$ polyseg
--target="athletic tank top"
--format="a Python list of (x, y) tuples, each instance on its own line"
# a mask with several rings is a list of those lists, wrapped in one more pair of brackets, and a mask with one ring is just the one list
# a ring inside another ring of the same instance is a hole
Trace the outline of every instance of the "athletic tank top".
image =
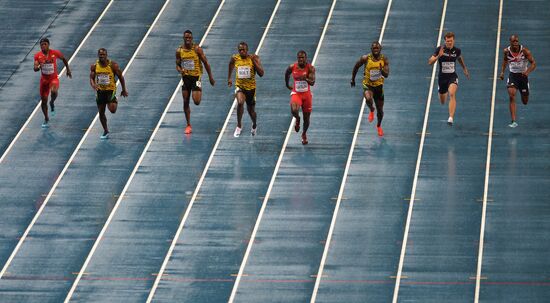
[(378, 61), (374, 61), (374, 58), (372, 54), (367, 54), (367, 61), (364, 66), (364, 75), (363, 84), (370, 86), (379, 86), (383, 84), (384, 78), (380, 70), (381, 66), (383, 68), (385, 64), (384, 61), (384, 55), (380, 54), (380, 57)]
[(507, 56), (509, 71), (512, 73), (522, 73), (528, 69), (527, 64), (528, 60), (524, 54), (523, 51), (523, 47), (524, 46), (520, 45), (520, 49), (518, 53), (513, 53), (510, 46), (507, 48), (508, 52)]
[(57, 59), (63, 55), (59, 50), (50, 49), (46, 55), (40, 51), (35, 54), (34, 59), (39, 62), (41, 70), (41, 74), (43, 78), (48, 79), (57, 79), (58, 77), (57, 63)]
[(185, 69), (184, 75), (193, 76), (200, 76), (202, 73), (202, 66), (200, 62), (198, 54), (195, 50), (196, 47), (194, 43), (190, 49), (186, 49), (183, 45), (178, 49), (180, 54), (181, 62), (181, 67)]
[(435, 49), (434, 56), (437, 56), (441, 47), (445, 48), (442, 56), (438, 59), (439, 71), (439, 76), (452, 75), (456, 75), (456, 61), (461, 55), (461, 50), (456, 47), (449, 49), (444, 46), (440, 46)]
[(255, 70), (254, 65), (252, 60), (249, 56), (243, 59), (239, 54), (234, 54), (233, 58), (235, 62), (236, 78), (235, 86), (247, 90), (251, 90), (256, 88), (255, 75)]
[(102, 66), (98, 59), (95, 64), (96, 83), (98, 90), (103, 91), (110, 91), (108, 90), (116, 91), (116, 85), (115, 76), (112, 67), (112, 63), (109, 59), (107, 66)]
[(306, 65), (303, 69), (300, 69), (297, 62), (293, 64), (292, 71), (292, 75), (294, 82), (294, 86), (292, 91), (295, 92), (301, 93), (310, 91), (310, 86), (308, 82), (304, 80), (297, 80), (298, 78), (307, 77), (311, 65), (307, 62)]

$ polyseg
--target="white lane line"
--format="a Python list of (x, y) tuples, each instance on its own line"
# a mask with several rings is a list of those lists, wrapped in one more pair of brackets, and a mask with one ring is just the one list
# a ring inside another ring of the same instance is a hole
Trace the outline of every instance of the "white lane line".
[[(404, 261), (407, 245), (408, 237), (412, 216), (416, 194), (416, 190), (422, 157), (425, 138), (426, 134), (431, 102), (435, 79), (437, 63), (434, 63), (432, 71), (431, 81), (430, 85), (422, 131), (417, 160), (413, 182), (411, 195), (405, 227), (404, 234), (398, 268), (396, 276), (396, 280), (393, 297), (393, 303), (397, 303)], [(445, 0), (444, 2), (441, 20), (437, 42), (438, 46), (441, 42), (444, 26), (448, 0)]]
[[(145, 155), (154, 137), (157, 132), (166, 113), (176, 95), (177, 90), (172, 96), (160, 119), (147, 143), (145, 148), (140, 157), (121, 193), (114, 206), (100, 233), (95, 241), (93, 246), (88, 255), (73, 284), (64, 301), (66, 303), (70, 301), (86, 269), (102, 239), (116, 212), (123, 198)], [(154, 27), (171, 0), (167, 0), (159, 12), (139, 47), (138, 50), (144, 42), (152, 28)], [(129, 66), (137, 53), (137, 50), (130, 61)]]
[[(359, 132), (366, 103), (364, 97), (363, 99), (355, 130), (351, 146), (345, 168), (334, 211), (331, 223), (325, 245), (322, 257), (318, 271), (312, 295), (310, 302), (313, 303), (316, 301), (318, 291), (321, 281), (333, 234), (339, 210), (345, 187), (351, 162)], [(379, 43), (382, 43), (387, 23), (391, 9), (392, 0), (389, 0), (386, 11), (379, 39)]]
[(486, 165), (486, 171), (485, 175), (483, 199), (479, 246), (477, 270), (476, 275), (476, 282), (474, 303), (479, 303), (480, 284), (482, 267), (484, 244), (484, 237), (486, 221), (486, 214), (488, 190), (489, 186), (490, 168), (491, 160), (492, 142), (494, 118), (494, 112), (496, 96), (497, 76), (499, 64), (500, 42), (501, 26), (503, 7), (503, 0), (500, 0), (499, 13), (497, 29), (497, 33), (495, 53), (495, 57), (493, 79), (493, 83), (489, 129)]
[[(32, 119), (41, 106), (40, 107), (41, 103), (40, 99), (35, 108), (29, 117), (20, 129), (0, 158), (0, 164), (2, 163), (15, 144), (18, 139)], [(112, 4), (113, 4), (114, 0), (111, 0), (88, 32), (79, 45), (71, 57), (68, 61), (69, 66), (79, 52), (82, 47), (91, 34), (102, 19)], [(66, 67), (64, 67), (59, 74), (60, 79), (66, 69)]]
[[(193, 194), (182, 219), (163, 262), (158, 274), (157, 275), (153, 286), (146, 301), (148, 303), (152, 301), (164, 273), (167, 265), (179, 238), (181, 233), (182, 232), (193, 205), (200, 190), (203, 182), (205, 178), (218, 147), (222, 139), (233, 112), (236, 105), (236, 100), (235, 98), (225, 120), (222, 128), (220, 132), (203, 171)], [(270, 28), (272, 22), (278, 9), (281, 0), (278, 0), (275, 6), (255, 53), (258, 54), (263, 44), (263, 42)], [(179, 87), (175, 90), (178, 91)], [(206, 34), (203, 39), (206, 37)]]
[[(62, 170), (36, 214), (22, 236), (0, 273), (0, 278), (1, 280), (25, 240), (46, 206), (73, 160), (75, 158), (81, 147), (90, 133), (94, 125), (98, 119), (98, 113), (93, 120), (69, 159)], [(143, 45), (148, 36), (154, 27), (156, 22), (163, 11), (165, 6), (171, 0), (167, 0), (165, 4), (155, 20), (146, 33), (123, 72), (123, 76), (125, 74), (133, 62), (137, 54)], [(121, 82), (117, 81), (117, 87)]]
[[(295, 122), (295, 118), (292, 118), (279, 156), (271, 179), (259, 213), (244, 256), (231, 293), (228, 303), (234, 302), (246, 265), (262, 219), (277, 175), (281, 163)], [(337, 0), (333, 0), (330, 10), (328, 15), (311, 64), (314, 65), (321, 47), (336, 4)]]

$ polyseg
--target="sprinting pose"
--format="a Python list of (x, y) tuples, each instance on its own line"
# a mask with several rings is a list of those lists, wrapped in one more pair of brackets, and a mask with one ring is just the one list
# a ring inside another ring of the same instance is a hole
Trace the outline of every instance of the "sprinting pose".
[(516, 119), (516, 109), (515, 96), (518, 89), (521, 95), (522, 103), (527, 106), (529, 99), (529, 87), (528, 76), (536, 67), (536, 63), (531, 53), (527, 48), (520, 44), (518, 35), (510, 35), (510, 46), (504, 49), (504, 54), (501, 72), (499, 78), (503, 80), (506, 67), (508, 65), (509, 73), (507, 84), (507, 88), (509, 96), (509, 106), (511, 117), (510, 127), (514, 128), (518, 126)]
[(57, 67), (57, 59), (62, 60), (67, 70), (66, 76), (72, 79), (72, 76), (68, 61), (60, 51), (49, 48), (50, 42), (48, 38), (41, 38), (40, 43), (41, 51), (37, 52), (34, 57), (34, 71), (36, 72), (41, 71), (40, 88), (41, 104), (41, 108), (44, 115), (44, 121), (41, 128), (45, 128), (49, 127), (48, 102), (48, 98), (51, 92), (50, 108), (53, 117), (55, 114), (55, 101), (58, 95), (59, 83)]

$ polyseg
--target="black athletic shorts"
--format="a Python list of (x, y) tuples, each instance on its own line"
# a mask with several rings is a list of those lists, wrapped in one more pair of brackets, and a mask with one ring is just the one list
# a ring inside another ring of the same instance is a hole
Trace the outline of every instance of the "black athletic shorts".
[(507, 82), (507, 87), (514, 87), (520, 91), (521, 95), (526, 96), (530, 95), (529, 94), (529, 88), (528, 77), (523, 76), (521, 73), (509, 73), (508, 79)]
[(384, 96), (383, 85), (374, 86), (364, 85), (363, 84), (363, 88), (366, 92), (366, 90), (371, 91), (373, 95), (373, 99), (376, 101), (384, 101)]
[(458, 87), (458, 77), (456, 73), (451, 73), (453, 74), (440, 74), (438, 78), (438, 90), (439, 94), (444, 94), (448, 92), (448, 89), (451, 84), (456, 84)]
[(235, 94), (239, 93), (237, 92), (242, 92), (245, 96), (245, 98), (247, 106), (254, 106), (256, 103), (255, 93), (255, 89), (248, 90), (238, 87), (235, 90)]
[(103, 104), (108, 104), (113, 102), (117, 102), (116, 93), (116, 91), (110, 90), (98, 90), (97, 92), (96, 101), (98, 105)]
[(202, 91), (200, 77), (198, 76), (183, 76), (182, 79), (183, 81), (182, 90), (187, 90), (188, 92), (195, 91)]

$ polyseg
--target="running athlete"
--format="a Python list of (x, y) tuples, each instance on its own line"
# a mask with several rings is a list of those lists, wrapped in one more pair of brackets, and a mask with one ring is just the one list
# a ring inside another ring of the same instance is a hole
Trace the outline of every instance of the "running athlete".
[(448, 94), (450, 98), (449, 105), (449, 117), (447, 122), (449, 126), (452, 126), (454, 122), (454, 116), (456, 108), (456, 92), (458, 88), (458, 77), (456, 73), (456, 60), (459, 62), (467, 79), (470, 79), (470, 75), (465, 63), (460, 49), (454, 46), (455, 40), (455, 36), (453, 32), (447, 32), (444, 37), (446, 45), (437, 47), (433, 55), (429, 58), (428, 63), (430, 65), (434, 64), (437, 60), (439, 66), (438, 85), (439, 98), (442, 105), (445, 104)]
[(512, 35), (510, 38), (510, 46), (504, 49), (504, 54), (501, 72), (499, 78), (503, 80), (506, 67), (508, 64), (509, 74), (507, 84), (507, 88), (509, 96), (509, 107), (511, 115), (511, 123), (507, 126), (514, 128), (518, 126), (516, 119), (516, 107), (515, 98), (516, 92), (519, 88), (523, 104), (527, 105), (529, 97), (529, 87), (528, 76), (536, 67), (536, 63), (531, 53), (527, 48), (520, 44), (518, 35)]
[(355, 87), (355, 77), (361, 65), (364, 65), (364, 77), (362, 82), (364, 91), (363, 93), (366, 103), (370, 110), (368, 121), (371, 122), (374, 120), (374, 110), (373, 101), (376, 106), (377, 116), (377, 132), (381, 138), (384, 134), (381, 125), (384, 114), (383, 110), (384, 102), (384, 94), (383, 87), (384, 79), (389, 76), (389, 59), (380, 52), (382, 47), (379, 42), (375, 41), (371, 45), (371, 54), (361, 56), (355, 65), (352, 72), (351, 87)]
[(116, 78), (119, 78), (122, 88), (121, 96), (126, 97), (128, 96), (124, 77), (117, 63), (108, 59), (107, 49), (101, 47), (98, 51), (98, 59), (95, 63), (91, 65), (90, 72), (90, 85), (97, 92), (96, 101), (98, 109), (100, 121), (104, 130), (103, 134), (99, 137), (102, 139), (108, 139), (109, 133), (105, 111), (107, 107), (112, 114), (116, 113), (117, 108), (116, 87)]
[[(306, 134), (310, 124), (310, 117), (312, 110), (312, 99), (311, 88), (315, 83), (315, 70), (314, 66), (307, 62), (307, 55), (304, 50), (300, 50), (297, 54), (297, 61), (289, 66), (285, 73), (285, 85), (291, 92), (290, 105), (292, 114), (296, 120), (294, 130), (299, 133), (300, 127), (300, 122), (299, 109), (302, 108), (303, 118), (304, 118), (302, 136), (302, 144), (308, 144), (307, 134)], [(294, 82), (293, 86), (289, 85), (290, 74), (292, 75)]]
[(257, 73), (261, 78), (263, 76), (264, 72), (259, 56), (254, 54), (250, 55), (248, 53), (248, 46), (246, 42), (240, 42), (238, 46), (238, 54), (234, 54), (230, 59), (228, 71), (228, 86), (232, 88), (232, 73), (234, 69), (236, 70), (235, 93), (235, 97), (237, 100), (237, 126), (234, 132), (234, 137), (239, 137), (242, 130), (242, 118), (244, 110), (244, 103), (246, 102), (247, 106), (247, 110), (251, 118), (252, 122), (251, 134), (255, 137), (257, 129), (255, 106), (256, 100), (255, 94), (256, 88), (255, 74)]
[(182, 93), (184, 106), (184, 110), (187, 123), (185, 130), (185, 134), (190, 134), (192, 131), (190, 120), (190, 99), (192, 93), (193, 102), (197, 105), (200, 104), (202, 96), (202, 87), (201, 83), (202, 65), (204, 65), (209, 77), (210, 84), (214, 87), (215, 81), (211, 72), (210, 66), (201, 47), (193, 42), (192, 32), (189, 30), (185, 30), (183, 37), (184, 42), (176, 51), (176, 69), (181, 74), (183, 83), (182, 88)]
[(48, 102), (48, 97), (51, 93), (50, 107), (52, 116), (55, 116), (55, 105), (54, 103), (58, 95), (59, 83), (57, 68), (57, 59), (63, 60), (62, 61), (67, 70), (66, 76), (72, 79), (72, 75), (68, 62), (62, 53), (59, 50), (49, 49), (50, 42), (48, 38), (41, 38), (40, 43), (41, 51), (37, 52), (34, 57), (34, 71), (36, 72), (41, 71), (40, 88), (41, 104), (41, 108), (44, 115), (44, 122), (41, 128), (45, 128), (49, 127)]

